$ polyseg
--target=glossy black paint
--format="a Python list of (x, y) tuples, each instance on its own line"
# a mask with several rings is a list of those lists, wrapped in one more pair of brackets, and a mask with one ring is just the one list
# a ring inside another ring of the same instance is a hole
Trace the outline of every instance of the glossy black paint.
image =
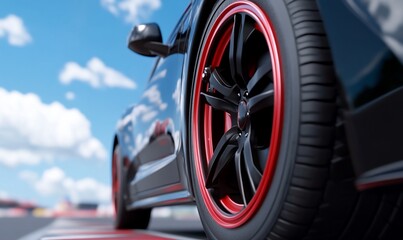
[(153, 57), (158, 56), (165, 57), (169, 55), (169, 46), (162, 43), (162, 35), (158, 24), (154, 23), (150, 23), (148, 24), (144, 24), (138, 25), (133, 28), (128, 41), (128, 47), (133, 51), (141, 55)]
[[(181, 118), (181, 102), (182, 68), (185, 55), (184, 51), (187, 35), (186, 29), (182, 27), (184, 22), (188, 21), (190, 8), (189, 7), (169, 39), (166, 43), (172, 50), (168, 56), (158, 58), (140, 102), (129, 108), (121, 119), (118, 125), (117, 137), (123, 154), (131, 162), (127, 167), (127, 179), (129, 183), (129, 197), (135, 207), (139, 206), (143, 207), (160, 201), (164, 202), (174, 198), (187, 198), (188, 202), (190, 195), (187, 191), (187, 182), (182, 177), (183, 167), (183, 154), (180, 129), (184, 128)], [(154, 196), (160, 196), (157, 200)]]
[[(345, 99), (349, 109), (356, 109), (403, 85), (402, 73), (403, 53), (403, 37), (399, 36), (388, 41), (391, 37), (381, 29), (379, 20), (377, 17), (377, 9), (372, 10), (370, 3), (380, 1), (347, 0), (339, 1), (334, 1), (318, 0), (319, 5), (331, 46), (333, 58), (338, 76), (344, 92)], [(384, 2), (395, 3), (399, 6), (387, 6), (390, 11), (394, 10), (401, 12), (403, 5), (401, 1), (382, 1)], [(390, 42), (396, 42), (396, 48), (390, 48)], [(400, 28), (403, 29), (403, 17), (400, 22)], [(392, 16), (385, 15), (385, 19)]]
[[(403, 9), (403, 1), (377, 1), (355, 0), (332, 1), (318, 0), (318, 2), (325, 25), (330, 44), (331, 50), (343, 97), (342, 101), (345, 103), (345, 123), (351, 157), (358, 177), (357, 187), (363, 182), (359, 178), (368, 176), (368, 171), (374, 170), (385, 165), (403, 161), (403, 150), (401, 146), (403, 142), (403, 112), (399, 106), (403, 103), (403, 17), (401, 13)], [(403, 178), (403, 172), (399, 173), (388, 178)]]
[[(368, 5), (371, 1), (357, 0), (345, 0), (339, 1), (317, 0), (325, 25), (339, 82), (342, 106), (352, 160), (358, 177), (357, 183), (373, 184), (368, 176), (374, 171), (377, 178), (371, 179), (386, 179), (381, 170), (387, 165), (392, 166), (403, 159), (403, 150), (400, 146), (403, 142), (403, 112), (399, 106), (403, 101), (403, 70), (402, 66), (403, 54), (403, 19), (398, 20), (399, 25), (394, 32), (384, 25), (385, 14), (382, 7), (375, 8)], [(190, 158), (190, 142), (188, 138), (190, 102), (190, 91), (193, 81), (198, 49), (214, 1), (192, 0), (166, 44), (170, 49), (168, 56), (158, 58), (140, 102), (128, 109), (119, 122), (115, 140), (119, 142), (126, 166), (125, 173), (129, 183), (128, 196), (131, 203), (129, 207), (136, 208), (192, 202), (192, 186), (189, 174)], [(403, 178), (403, 172), (392, 172), (385, 182), (389, 183), (398, 178)], [(398, 6), (389, 6), (389, 13), (395, 16), (395, 9), (403, 10), (399, 1), (388, 1)], [(386, 167), (387, 172), (391, 172), (390, 167)]]

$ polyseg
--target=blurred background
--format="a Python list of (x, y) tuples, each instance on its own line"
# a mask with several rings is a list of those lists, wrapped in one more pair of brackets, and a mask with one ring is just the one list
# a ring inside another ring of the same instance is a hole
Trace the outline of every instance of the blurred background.
[[(110, 162), (112, 139), (118, 118), (128, 106), (138, 101), (153, 65), (155, 59), (142, 57), (129, 51), (126, 40), (131, 29), (135, 24), (146, 22), (158, 22), (165, 40), (187, 6), (189, 1), (149, 0), (67, 0), (50, 1), (14, 0), (12, 1), (0, 1), (0, 216), (20, 216), (28, 214), (38, 216), (55, 216), (87, 214), (101, 216), (110, 216), (113, 212), (111, 204), (111, 175)], [(160, 209), (157, 215), (163, 216), (196, 214), (194, 208), (188, 211), (167, 209)]]

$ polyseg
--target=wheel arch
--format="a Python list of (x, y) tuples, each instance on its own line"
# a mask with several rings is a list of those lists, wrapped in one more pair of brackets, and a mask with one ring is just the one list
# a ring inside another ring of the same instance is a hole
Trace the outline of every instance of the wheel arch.
[[(202, 42), (202, 37), (210, 15), (215, 5), (220, 0), (214, 1), (195, 0), (192, 4), (193, 10), (190, 17), (192, 19), (189, 25), (189, 30), (187, 50), (187, 55), (184, 64), (184, 70), (182, 88), (184, 95), (182, 107), (183, 111), (182, 122), (184, 122), (184, 130), (182, 134), (183, 143), (185, 159), (185, 169), (188, 176), (190, 173), (190, 166), (191, 152), (189, 144), (189, 118), (191, 103), (190, 101), (191, 97), (191, 90), (193, 85), (193, 81), (196, 69), (196, 65), (199, 48)], [(188, 189), (192, 196), (194, 196), (194, 192), (192, 180), (187, 176)]]

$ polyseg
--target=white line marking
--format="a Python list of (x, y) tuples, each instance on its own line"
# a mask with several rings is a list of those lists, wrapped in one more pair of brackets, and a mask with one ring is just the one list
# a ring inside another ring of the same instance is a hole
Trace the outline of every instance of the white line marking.
[(173, 239), (180, 240), (200, 240), (197, 238), (193, 238), (185, 237), (177, 235), (165, 233), (158, 232), (154, 231), (146, 230), (134, 230), (137, 232), (145, 234), (152, 235), (160, 237)]
[(42, 240), (63, 240), (67, 239), (71, 240), (76, 239), (98, 239), (102, 240), (103, 239), (120, 238), (127, 236), (127, 235), (112, 234), (104, 235), (95, 234), (93, 235), (74, 235), (56, 236), (40, 238)]
[(53, 221), (44, 227), (37, 230), (22, 237), (18, 240), (36, 240), (41, 239), (41, 238), (45, 233), (46, 232), (50, 229), (57, 220), (55, 220)]

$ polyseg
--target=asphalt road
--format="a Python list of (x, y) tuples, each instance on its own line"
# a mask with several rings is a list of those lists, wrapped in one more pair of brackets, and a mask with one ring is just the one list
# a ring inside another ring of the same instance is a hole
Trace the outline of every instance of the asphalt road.
[(159, 240), (178, 239), (206, 239), (203, 229), (199, 220), (191, 219), (157, 218), (152, 219), (148, 231), (129, 230), (117, 231), (113, 229), (113, 220), (110, 218), (46, 218), (24, 217), (17, 217), (15, 218), (0, 218), (0, 240), (34, 240), (41, 239), (48, 240), (71, 239), (112, 239), (116, 238), (123, 239), (155, 239)]
[(28, 234), (44, 227), (45, 227), (55, 220), (52, 218), (37, 218), (28, 216), (26, 217), (0, 217), (0, 240), (13, 240), (18, 239)]

